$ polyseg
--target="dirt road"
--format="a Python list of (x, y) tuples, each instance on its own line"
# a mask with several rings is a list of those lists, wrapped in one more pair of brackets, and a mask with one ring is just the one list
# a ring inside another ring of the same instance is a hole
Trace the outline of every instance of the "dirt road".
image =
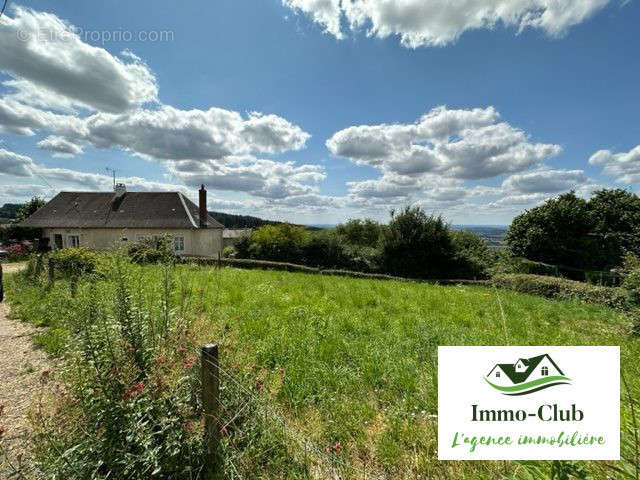
[[(5, 291), (5, 300), (0, 306), (0, 431), (4, 430), (0, 442), (0, 478), (10, 478), (16, 468), (20, 469), (22, 474), (28, 477), (32, 470), (30, 463), (28, 449), (30, 433), (29, 423), (26, 416), (34, 398), (37, 398), (42, 371), (50, 367), (45, 353), (33, 346), (32, 338), (37, 333), (37, 329), (29, 324), (10, 319)], [(24, 264), (2, 265), (5, 275), (13, 273), (23, 267)]]

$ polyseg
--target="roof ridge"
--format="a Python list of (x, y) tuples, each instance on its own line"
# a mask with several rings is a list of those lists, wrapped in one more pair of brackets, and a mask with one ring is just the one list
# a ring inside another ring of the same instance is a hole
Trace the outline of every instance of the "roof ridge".
[(198, 228), (198, 226), (195, 222), (191, 213), (187, 207), (186, 203), (184, 199), (184, 195), (180, 192), (177, 192), (178, 195), (180, 199), (182, 205), (190, 221), (194, 228)]

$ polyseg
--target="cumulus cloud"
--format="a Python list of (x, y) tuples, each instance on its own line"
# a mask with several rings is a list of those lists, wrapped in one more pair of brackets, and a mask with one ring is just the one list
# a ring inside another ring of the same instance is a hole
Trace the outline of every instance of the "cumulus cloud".
[(203, 183), (214, 189), (232, 191), (245, 192), (258, 197), (277, 199), (285, 198), (289, 196), (308, 194), (316, 190), (315, 185), (309, 185), (320, 181), (326, 177), (323, 168), (318, 165), (297, 165), (292, 162), (277, 162), (272, 160), (260, 159), (250, 156), (228, 157), (222, 160), (211, 160), (204, 162), (175, 162), (170, 164), (169, 169), (173, 176), (190, 186), (196, 186)]
[(524, 132), (504, 122), (498, 122), (499, 115), (494, 108), (463, 110), (450, 110), (445, 107), (436, 107), (414, 124), (374, 125), (353, 126), (335, 133), (327, 142), (327, 146), (334, 155), (346, 157), (358, 164), (366, 164), (379, 168), (384, 172), (400, 175), (417, 176), (431, 173), (459, 179), (476, 179), (493, 177), (504, 174), (518, 172), (539, 164), (561, 152), (561, 147), (553, 144), (532, 143)]
[(170, 106), (163, 106), (155, 110), (138, 110), (117, 115), (100, 113), (86, 119), (86, 131), (82, 138), (99, 148), (121, 147), (141, 155), (162, 160), (196, 160), (215, 159), (253, 152), (279, 153), (303, 148), (310, 135), (297, 126), (278, 116), (251, 113), (246, 120), (239, 113), (219, 108), (184, 110), (177, 109)]
[(620, 153), (614, 153), (609, 150), (601, 150), (593, 154), (589, 159), (589, 163), (593, 165), (602, 166), (605, 174), (615, 178), (619, 182), (625, 184), (636, 184), (640, 183), (640, 144), (629, 151)]
[(588, 180), (583, 170), (564, 170), (543, 169), (535, 171), (512, 175), (503, 181), (502, 186), (504, 190), (518, 192), (522, 194), (547, 193), (555, 193), (578, 188), (586, 184)]
[(34, 164), (31, 158), (5, 149), (0, 148), (0, 174), (11, 175), (21, 177), (28, 177), (32, 175)]
[(397, 35), (403, 45), (410, 48), (425, 46), (442, 46), (455, 42), (466, 30), (481, 29), (492, 29), (498, 26), (512, 27), (520, 31), (529, 28), (539, 29), (552, 37), (562, 36), (571, 27), (583, 22), (608, 4), (610, 0), (567, 0), (560, 2), (556, 0), (474, 0), (460, 1), (438, 0), (283, 0), (283, 4), (297, 11), (307, 14), (327, 32), (342, 39), (345, 29), (353, 31), (366, 28), (368, 36), (383, 38)]
[(39, 148), (53, 152), (54, 156), (65, 157), (71, 157), (83, 153), (83, 150), (81, 146), (76, 144), (61, 136), (49, 136), (37, 143)]
[(64, 98), (64, 107), (76, 106), (105, 112), (121, 112), (135, 108), (144, 103), (156, 100), (158, 91), (156, 80), (150, 69), (139, 60), (129, 57), (125, 61), (114, 56), (105, 50), (85, 43), (76, 33), (74, 27), (53, 14), (16, 6), (12, 17), (4, 15), (0, 24), (0, 69), (7, 72), (20, 82), (19, 86), (22, 92), (40, 91), (37, 97), (28, 101), (39, 104), (60, 105), (60, 99)]
[(83, 119), (72, 115), (66, 115), (58, 114), (21, 103), (9, 98), (0, 98), (0, 131), (22, 135), (34, 135), (36, 131), (43, 130), (48, 130), (65, 135), (76, 137), (86, 135), (86, 128)]

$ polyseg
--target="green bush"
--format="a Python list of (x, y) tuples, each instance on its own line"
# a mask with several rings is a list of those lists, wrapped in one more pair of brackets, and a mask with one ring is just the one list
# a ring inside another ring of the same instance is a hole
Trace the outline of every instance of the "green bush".
[(55, 264), (56, 270), (66, 275), (80, 275), (94, 272), (99, 261), (96, 253), (83, 248), (66, 248), (52, 252), (50, 256), (54, 260)]
[(167, 264), (175, 262), (176, 256), (173, 250), (172, 238), (166, 235), (142, 239), (130, 246), (128, 250), (128, 255), (133, 263), (142, 264)]
[(428, 215), (419, 207), (407, 207), (397, 214), (392, 211), (392, 218), (383, 236), (381, 251), (381, 262), (384, 273), (402, 277), (421, 278), (448, 278), (451, 274), (451, 268), (455, 261), (455, 249), (449, 227), (442, 218)]
[(310, 232), (303, 227), (287, 224), (279, 224), (260, 227), (251, 233), (248, 251), (250, 258), (262, 259), (276, 261), (298, 263), (304, 258), (303, 253), (311, 238)]
[(235, 257), (237, 252), (235, 247), (230, 245), (223, 248), (221, 256), (224, 258), (233, 258)]
[(605, 305), (613, 308), (628, 309), (630, 305), (628, 292), (621, 288), (598, 286), (562, 278), (524, 274), (499, 274), (492, 277), (492, 282), (495, 286), (512, 290), (522, 293), (526, 293), (554, 299), (578, 299), (586, 302)]
[[(190, 479), (198, 477), (203, 456), (201, 410), (199, 399), (199, 372), (196, 346), (189, 338), (189, 325), (173, 317), (168, 309), (162, 315), (154, 308), (146, 309), (133, 292), (138, 288), (126, 262), (118, 260), (108, 275), (113, 287), (108, 295), (100, 297), (93, 283), (86, 282), (81, 286), (77, 299), (67, 299), (67, 315), (56, 320), (66, 326), (65, 347), (61, 351), (65, 359), (54, 373), (45, 372), (42, 377), (43, 391), (38, 408), (33, 415), (36, 462), (44, 477), (54, 479)], [(164, 286), (162, 305), (168, 305), (170, 280)]]
[(452, 231), (451, 233), (453, 244), (456, 254), (455, 260), (451, 268), (450, 278), (469, 278), (480, 279), (489, 277), (488, 271), (493, 259), (493, 257), (486, 242), (475, 233), (467, 231)]
[(625, 258), (624, 265), (622, 270), (623, 280), (622, 286), (629, 291), (631, 301), (636, 305), (640, 305), (640, 259), (637, 255), (629, 254)]

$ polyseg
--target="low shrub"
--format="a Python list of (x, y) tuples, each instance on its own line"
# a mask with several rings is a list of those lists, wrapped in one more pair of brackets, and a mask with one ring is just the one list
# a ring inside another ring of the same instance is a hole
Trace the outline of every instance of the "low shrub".
[(625, 258), (622, 274), (623, 278), (622, 286), (629, 291), (631, 302), (636, 305), (640, 305), (640, 257), (630, 254), (628, 254)]
[[(68, 333), (59, 370), (43, 373), (42, 382), (44, 386), (38, 408), (33, 414), (36, 462), (44, 477), (55, 479), (77, 478), (124, 479), (190, 479), (199, 477), (203, 458), (201, 405), (199, 399), (199, 371), (195, 344), (190, 339), (189, 325), (173, 317), (169, 311), (164, 315), (153, 309), (143, 309), (134, 292), (135, 281), (125, 260), (114, 264), (108, 280), (114, 283), (108, 295), (99, 297), (93, 281), (82, 283), (77, 296), (64, 321)], [(165, 305), (169, 294), (168, 284), (163, 293)]]
[(522, 293), (526, 293), (554, 299), (576, 299), (591, 303), (600, 304), (619, 309), (628, 309), (630, 305), (628, 292), (622, 288), (598, 286), (562, 278), (524, 274), (499, 274), (492, 277), (492, 282), (495, 286), (512, 290)]
[(142, 239), (130, 246), (128, 250), (128, 255), (133, 263), (142, 264), (167, 264), (175, 262), (176, 256), (173, 250), (173, 241), (170, 236), (164, 235), (151, 238)]
[(236, 254), (236, 249), (232, 246), (227, 246), (223, 248), (221, 257), (225, 258), (234, 258)]
[(98, 263), (98, 254), (83, 248), (65, 248), (53, 252), (50, 257), (55, 261), (56, 270), (66, 275), (80, 275), (94, 272)]

